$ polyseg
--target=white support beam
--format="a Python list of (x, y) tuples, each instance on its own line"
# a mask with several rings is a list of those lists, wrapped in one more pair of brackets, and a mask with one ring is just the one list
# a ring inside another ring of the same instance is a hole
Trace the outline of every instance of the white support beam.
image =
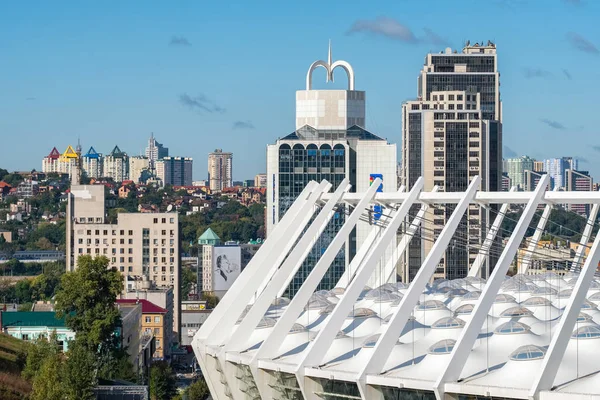
[(278, 295), (281, 288), (287, 285), (299, 269), (307, 256), (310, 252), (329, 222), (335, 212), (333, 209), (345, 192), (349, 190), (351, 186), (348, 179), (344, 179), (340, 184), (330, 199), (323, 207), (312, 223), (303, 235), (301, 239), (290, 253), (283, 264), (275, 273), (263, 291), (259, 295), (255, 302), (240, 323), (229, 339), (225, 344), (223, 351), (238, 351), (245, 350), (245, 346), (248, 341), (248, 332), (252, 332), (264, 316), (273, 301)]
[[(318, 185), (315, 181), (310, 181), (273, 230), (273, 234), (264, 242), (237, 280), (233, 283), (232, 288), (239, 290), (242, 287), (247, 285), (249, 279), (258, 269), (262, 267), (270, 253), (276, 250), (284, 240), (288, 240), (284, 235), (298, 216), (299, 213), (309, 201), (310, 196), (316, 189)], [(220, 322), (221, 318), (225, 315), (228, 308), (228, 303), (234, 302), (237, 293), (232, 291), (231, 295), (226, 294), (221, 300), (219, 306), (212, 311), (210, 316), (202, 325), (196, 334), (194, 339), (199, 339), (208, 337), (216, 325)]]
[[(419, 228), (429, 207), (429, 204), (423, 204), (413, 219), (410, 225), (401, 238), (394, 252), (385, 267), (383, 280), (381, 284), (392, 282), (394, 275), (396, 272), (396, 266), (399, 260), (405, 252), (409, 245), (414, 235)], [(435, 185), (431, 191), (436, 192), (439, 190), (439, 186)], [(405, 277), (408, 273), (408, 267), (404, 273)]]
[[(586, 261), (573, 289), (568, 303), (553, 334), (552, 338), (541, 367), (538, 372), (529, 394), (530, 398), (537, 399), (540, 391), (551, 389), (576, 323), (579, 313), (584, 302), (598, 265), (600, 258), (600, 234), (597, 234)], [(597, 356), (597, 354), (588, 354), (584, 356)]]
[(375, 345), (371, 356), (358, 374), (359, 388), (364, 394), (366, 390), (366, 374), (377, 374), (381, 372), (391, 352), (407, 322), (413, 310), (435, 270), (462, 219), (469, 204), (473, 199), (480, 185), (481, 180), (479, 176), (474, 177), (466, 191), (462, 193), (463, 198), (457, 205), (425, 259), (411, 284), (399, 303), (398, 308), (394, 311), (390, 320), (385, 326)]
[[(537, 246), (545, 229), (546, 224), (548, 221), (553, 207), (552, 204), (547, 204), (544, 209), (537, 226), (532, 237), (529, 242), (526, 253), (524, 255), (518, 268), (518, 273), (522, 274), (526, 274), (530, 266), (531, 266), (533, 254), (535, 253)], [(554, 189), (556, 192), (557, 188)]]
[(586, 249), (593, 230), (600, 206), (599, 204), (594, 204), (591, 210), (578, 247), (573, 262), (571, 270), (574, 271), (580, 271), (582, 263), (585, 253), (585, 249)]
[[(298, 214), (284, 233), (290, 235), (284, 236), (278, 241), (279, 247), (272, 250), (265, 259), (261, 260), (261, 264), (254, 264), (252, 270), (248, 270), (249, 265), (234, 282), (219, 304), (213, 311), (205, 323), (209, 321), (213, 316), (212, 314), (218, 311), (225, 313), (217, 324), (205, 339), (205, 343), (210, 344), (222, 343), (224, 339), (228, 338), (237, 320), (264, 280), (271, 278), (267, 274), (272, 271), (274, 265), (279, 266), (311, 218), (314, 211), (314, 205), (323, 193), (329, 190), (332, 186), (324, 180), (310, 196), (308, 201), (303, 205)], [(222, 303), (230, 299), (226, 304)], [(229, 306), (220, 308), (225, 305)]]
[[(488, 256), (497, 234), (500, 229), (501, 225), (510, 205), (509, 203), (504, 203), (501, 207), (499, 212), (496, 217), (486, 236), (486, 238), (480, 250), (469, 271), (468, 276), (473, 277), (479, 276), (481, 268)], [(514, 186), (510, 188), (510, 192), (516, 191), (516, 187)], [(489, 278), (489, 270), (486, 274), (486, 279)]]
[(399, 227), (419, 193), (422, 189), (424, 184), (423, 178), (419, 178), (409, 193), (408, 197), (401, 205), (393, 217), (390, 221), (372, 250), (360, 266), (354, 278), (348, 286), (326, 321), (323, 322), (323, 326), (320, 330), (316, 337), (309, 345), (304, 356), (299, 362), (297, 368), (298, 372), (303, 373), (304, 366), (318, 366), (322, 361), (328, 349), (349, 313), (352, 309), (356, 300), (363, 289), (378, 261), (384, 253), (392, 240), (396, 238), (396, 233)]
[[(548, 191), (540, 202), (540, 204), (600, 204), (600, 197), (596, 191), (584, 191), (580, 192), (568, 191)], [(473, 203), (484, 204), (501, 204), (505, 203), (518, 204), (527, 204), (532, 196), (532, 192), (489, 192), (479, 191), (474, 198)], [(415, 203), (445, 204), (457, 204), (462, 198), (463, 192), (440, 192), (436, 193), (428, 192), (422, 192)], [(375, 200), (379, 203), (394, 204), (402, 203), (407, 197), (406, 193), (385, 192), (376, 194)], [(350, 204), (357, 204), (361, 197), (361, 193), (349, 193), (344, 196), (344, 201)], [(329, 198), (330, 194), (324, 194), (323, 201)]]
[(471, 318), (462, 330), (450, 356), (450, 359), (443, 372), (437, 380), (434, 387), (434, 391), (438, 400), (443, 400), (445, 390), (444, 385), (448, 382), (457, 382), (468, 358), (498, 292), (511, 263), (517, 253), (519, 246), (536, 211), (538, 205), (545, 192), (549, 182), (549, 175), (544, 175), (539, 181), (533, 196), (525, 208), (514, 230), (482, 292), (471, 314)]
[(280, 317), (270, 334), (265, 340), (255, 354), (253, 361), (263, 358), (272, 358), (276, 356), (278, 351), (286, 336), (301, 313), (332, 263), (339, 251), (347, 240), (349, 235), (356, 225), (361, 215), (368, 206), (381, 182), (378, 177), (366, 193), (362, 200), (348, 217), (325, 252), (314, 267), (284, 312)]

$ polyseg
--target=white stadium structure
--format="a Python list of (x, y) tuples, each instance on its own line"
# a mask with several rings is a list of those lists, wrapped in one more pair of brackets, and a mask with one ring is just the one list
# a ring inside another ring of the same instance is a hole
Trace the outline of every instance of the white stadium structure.
[[(478, 192), (480, 178), (474, 177), (466, 192), (424, 192), (422, 178), (408, 192), (402, 188), (396, 193), (377, 193), (378, 180), (365, 193), (350, 193), (347, 180), (332, 192), (330, 184), (310, 182), (193, 339), (193, 347), (214, 399), (381, 399), (504, 398), (525, 399), (600, 398), (600, 280), (595, 275), (600, 257), (598, 233), (589, 247), (600, 201), (600, 193), (547, 191), (548, 177), (543, 176), (534, 192)], [(569, 271), (534, 271), (531, 266), (552, 207), (565, 204), (593, 204)], [(448, 246), (457, 246), (456, 233), (469, 206), (488, 207), (495, 204), (499, 209), (467, 277), (450, 281), (431, 279)], [(452, 205), (453, 211), (410, 285), (396, 282), (396, 265), (414, 235), (426, 236), (419, 228), (428, 208)], [(364, 217), (373, 204), (384, 205), (384, 217), (372, 225), (372, 233), (359, 249), (336, 287), (328, 291), (317, 291), (318, 284), (359, 219)], [(281, 297), (310, 249), (340, 203), (352, 206), (343, 226), (292, 299)], [(524, 209), (504, 245), (495, 239), (509, 205)], [(532, 237), (524, 238), (538, 208), (545, 208)], [(498, 259), (486, 281), (484, 261), (494, 251)], [(522, 257), (518, 275), (506, 276), (516, 257)], [(389, 245), (397, 246), (391, 259), (382, 259)], [(421, 209), (411, 221), (409, 210), (416, 207)]]

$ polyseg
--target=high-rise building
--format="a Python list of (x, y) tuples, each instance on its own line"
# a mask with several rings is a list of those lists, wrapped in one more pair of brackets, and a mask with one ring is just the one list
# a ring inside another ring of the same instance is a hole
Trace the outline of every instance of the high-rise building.
[(222, 149), (217, 149), (213, 152), (209, 153), (208, 160), (208, 178), (211, 191), (220, 191), (227, 187), (231, 187), (233, 185), (232, 170), (232, 163), (233, 153), (227, 152), (223, 152)]
[[(568, 191), (593, 191), (593, 181), (588, 171), (577, 171), (573, 169), (567, 169), (565, 172), (565, 189)], [(590, 211), (590, 204), (568, 204), (567, 210), (575, 212), (581, 215), (588, 215)]]
[(133, 156), (129, 158), (129, 179), (136, 183), (146, 182), (145, 181), (149, 175), (148, 171), (150, 167), (148, 157), (144, 156)]
[(517, 186), (519, 189), (523, 189), (524, 182), (525, 176), (525, 170), (534, 170), (534, 160), (527, 156), (523, 156), (518, 158), (513, 158), (507, 159), (507, 173), (511, 180), (513, 186)]
[(105, 256), (110, 260), (109, 267), (115, 268), (121, 272), (125, 280), (130, 279), (140, 280), (144, 277), (156, 287), (173, 287), (175, 299), (174, 331), (179, 331), (180, 289), (179, 283), (180, 275), (180, 251), (178, 213), (118, 213), (116, 224), (110, 224), (106, 219), (105, 194), (103, 185), (72, 185), (68, 198), (66, 236), (67, 249), (66, 264), (67, 271), (74, 271), (77, 267), (78, 257), (82, 255)]
[(536, 172), (544, 172), (545, 168), (544, 163), (544, 161), (538, 161), (534, 160), (533, 171)]
[[(345, 178), (349, 179), (353, 191), (367, 190), (373, 178), (378, 177), (383, 180), (382, 191), (397, 191), (396, 167), (397, 162), (396, 146), (365, 129), (365, 92), (354, 90), (354, 72), (350, 64), (345, 61), (332, 62), (330, 49), (328, 61), (316, 61), (309, 68), (306, 81), (306, 89), (296, 92), (296, 130), (267, 147), (267, 232), (271, 231), (309, 181), (318, 181), (325, 179), (332, 183), (334, 190)], [(345, 208), (340, 207), (311, 251), (290, 285), (288, 295), (293, 296), (321, 255), (321, 250), (325, 248), (345, 221)], [(369, 230), (369, 223), (361, 220), (341, 252), (337, 255), (320, 287), (325, 290), (334, 287), (358, 248), (364, 241)], [(348, 90), (312, 90), (312, 72), (318, 65), (327, 68), (327, 80), (333, 80), (333, 69), (340, 66), (348, 73)], [(380, 214), (375, 212), (371, 217), (377, 219)]]
[[(481, 176), (481, 191), (499, 191), (502, 187), (502, 141), (501, 106), (496, 48), (494, 43), (470, 45), (468, 41), (460, 54), (449, 49), (437, 54), (428, 54), (418, 80), (418, 100), (405, 102), (402, 107), (403, 143), (402, 153), (403, 173), (402, 182), (409, 188), (422, 176), (425, 182), (424, 190), (432, 190), (436, 185), (440, 191), (452, 192), (465, 190), (474, 176)], [(474, 205), (469, 207), (458, 229), (463, 237), (468, 238), (469, 246), (449, 246), (435, 273), (435, 277), (451, 279), (465, 277), (485, 238), (486, 226), (491, 224), (489, 211)], [(406, 283), (413, 279), (432, 246), (431, 240), (413, 239), (404, 259), (403, 278)], [(433, 217), (423, 222), (423, 229), (438, 237), (455, 207), (449, 205), (433, 211)], [(490, 256), (487, 262), (494, 265), (494, 256)], [(414, 207), (410, 214), (414, 216), (418, 208)]]
[(164, 157), (156, 162), (156, 176), (161, 179), (164, 185), (183, 186), (191, 186), (193, 180), (192, 176), (193, 164), (193, 159), (188, 157)]
[(148, 141), (148, 146), (145, 151), (145, 155), (149, 161), (149, 168), (154, 171), (156, 161), (168, 156), (170, 151), (155, 139), (153, 133), (152, 134)]
[(513, 185), (511, 179), (506, 172), (502, 174), (502, 179), (501, 190), (504, 191), (509, 191)]
[(47, 156), (43, 158), (42, 165), (42, 172), (49, 173), (68, 174), (70, 178), (73, 171), (74, 173), (79, 161), (79, 154), (69, 145), (65, 151), (61, 155), (58, 151), (55, 146)]
[(103, 173), (104, 177), (111, 178), (116, 182), (121, 182), (129, 179), (129, 159), (128, 155), (124, 152), (122, 152), (118, 146), (115, 146), (111, 152), (111, 153), (104, 157), (103, 164)]
[(524, 176), (524, 183), (523, 190), (526, 191), (532, 191), (536, 188), (538, 183), (541, 178), (547, 172), (541, 172), (526, 170)]
[(89, 178), (93, 178), (97, 179), (103, 176), (103, 158), (102, 154), (96, 152), (96, 150), (91, 146), (86, 154), (82, 156), (82, 165), (83, 171)]
[(544, 160), (544, 171), (550, 175), (551, 179), (551, 188), (554, 189), (555, 187), (562, 188), (566, 187), (566, 169), (578, 170), (578, 160), (571, 157), (563, 157), (559, 158), (548, 159)]
[(257, 174), (254, 179), (254, 187), (264, 188), (267, 184), (267, 175), (266, 173), (264, 174)]
[(433, 92), (448, 91), (455, 91), (474, 92), (480, 94), (481, 119), (502, 121), (502, 106), (500, 96), (500, 84), (499, 79), (500, 75), (497, 66), (497, 60), (496, 45), (489, 41), (485, 44), (476, 43), (472, 46), (468, 40), (461, 53), (454, 52), (449, 48), (442, 52), (428, 54), (425, 59), (425, 63), (418, 80), (418, 99), (431, 101)]

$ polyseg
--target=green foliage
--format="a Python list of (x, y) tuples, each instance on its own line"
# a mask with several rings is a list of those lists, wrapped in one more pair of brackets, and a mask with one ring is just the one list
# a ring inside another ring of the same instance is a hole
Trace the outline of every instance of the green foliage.
[[(26, 247), (29, 249), (50, 250), (56, 247), (63, 249), (65, 248), (65, 240), (66, 236), (65, 231), (65, 224), (63, 220), (59, 224), (44, 223), (40, 223), (35, 230), (32, 231), (28, 238)], [(43, 248), (39, 246), (44, 246), (50, 248)]]
[(0, 168), (0, 180), (3, 180), (5, 176), (9, 174), (8, 170)]
[(149, 384), (150, 398), (153, 400), (171, 399), (177, 393), (176, 384), (176, 378), (168, 363), (164, 361), (159, 361), (154, 363), (153, 363), (150, 369)]
[(56, 295), (56, 310), (59, 317), (66, 316), (66, 325), (77, 333), (77, 338), (91, 348), (102, 348), (115, 349), (118, 343), (118, 338), (113, 334), (116, 328), (120, 323), (120, 314), (115, 304), (118, 294), (123, 290), (123, 281), (119, 272), (108, 268), (109, 260), (103, 256), (93, 258), (87, 254), (78, 258), (78, 270), (63, 274), (61, 281), (61, 288)]
[(15, 288), (15, 297), (18, 303), (25, 303), (31, 301), (31, 283), (29, 279), (22, 279), (16, 283)]
[(14, 187), (19, 186), (17, 185), (25, 179), (19, 174), (15, 173), (10, 173), (3, 176), (2, 180), (11, 186)]
[(94, 353), (87, 348), (78, 340), (74, 340), (70, 344), (67, 361), (64, 366), (63, 381), (66, 394), (68, 399), (93, 399), (94, 395), (91, 389), (96, 385), (96, 358)]
[(207, 399), (210, 393), (208, 386), (206, 382), (202, 377), (188, 387), (185, 392), (187, 400), (203, 400)]
[[(585, 218), (573, 212), (557, 207), (552, 210), (548, 221), (545, 228), (545, 237), (549, 239), (551, 237), (558, 239), (575, 241), (579, 240), (587, 222)], [(513, 231), (523, 211), (522, 209), (516, 212), (507, 213), (502, 224), (502, 233), (503, 237), (508, 237)], [(541, 217), (542, 211), (538, 210), (531, 222), (527, 231), (526, 236), (532, 236)]]
[(216, 296), (209, 293), (207, 293), (203, 292), (201, 298), (202, 300), (207, 302), (207, 308), (210, 309), (215, 308), (219, 302), (219, 300)]
[(195, 272), (190, 268), (182, 265), (181, 270), (181, 294), (184, 300), (188, 300), (188, 295), (191, 289), (192, 285), (197, 282), (197, 277)]

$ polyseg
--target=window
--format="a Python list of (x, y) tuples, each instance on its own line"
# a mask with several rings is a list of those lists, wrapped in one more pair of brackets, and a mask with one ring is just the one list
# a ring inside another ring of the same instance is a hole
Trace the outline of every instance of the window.
[(123, 263), (124, 261), (124, 257), (120, 257), (120, 262)]
[(129, 248), (128, 250), (128, 254), (133, 254), (133, 248)]
[(158, 218), (154, 218), (153, 221), (153, 223), (156, 223), (154, 224), (158, 223)]
[(83, 239), (81, 238), (79, 238), (78, 241), (79, 244), (83, 244)]
[(166, 235), (166, 230), (161, 230), (161, 235)]
[(438, 96), (437, 95), (433, 95), (433, 101), (437, 101), (438, 100)]
[(444, 95), (439, 95), (439, 99), (440, 101), (444, 101)]
[(91, 235), (92, 230), (91, 232), (91, 230), (87, 230), (87, 235)]
[(151, 317), (147, 316), (145, 318), (145, 323), (151, 323)]
[(124, 266), (120, 266), (119, 268), (121, 272), (124, 272)]
[(461, 104), (457, 104), (456, 106), (457, 110), (463, 110), (463, 105)]
[(120, 254), (124, 254), (124, 250), (126, 250), (124, 248), (120, 248), (119, 251)]
[(128, 261), (129, 263), (133, 263), (133, 257), (128, 257)]
[[(133, 267), (131, 266), (128, 267), (128, 272), (133, 272)], [(129, 262), (131, 262), (131, 257), (130, 260)]]
[(159, 348), (160, 348), (160, 339), (156, 339), (156, 347)]
[(29, 340), (29, 335), (27, 334), (22, 334), (22, 340), (26, 341)]
[(463, 99), (463, 95), (460, 94), (456, 96), (457, 100), (458, 101), (462, 101)]
[(169, 220), (170, 223), (174, 223), (174, 218), (170, 218), (170, 222)]
[(107, 230), (103, 230), (103, 235), (108, 235), (108, 231)]
[(449, 104), (448, 107), (449, 110), (454, 110), (454, 104)]
[(155, 316), (154, 318), (154, 322), (156, 323), (160, 323), (161, 321), (161, 317), (159, 316)]
[(120, 235), (124, 235), (124, 230), (120, 230)]
[(124, 239), (120, 239), (120, 244), (125, 244), (125, 243)]
[(133, 244), (133, 239), (128, 239), (128, 244), (131, 244), (129, 245)]
[(166, 223), (166, 218), (162, 218), (161, 221), (161, 223), (164, 223), (162, 224)]
[(160, 328), (154, 328), (154, 335), (159, 335), (160, 333)]

